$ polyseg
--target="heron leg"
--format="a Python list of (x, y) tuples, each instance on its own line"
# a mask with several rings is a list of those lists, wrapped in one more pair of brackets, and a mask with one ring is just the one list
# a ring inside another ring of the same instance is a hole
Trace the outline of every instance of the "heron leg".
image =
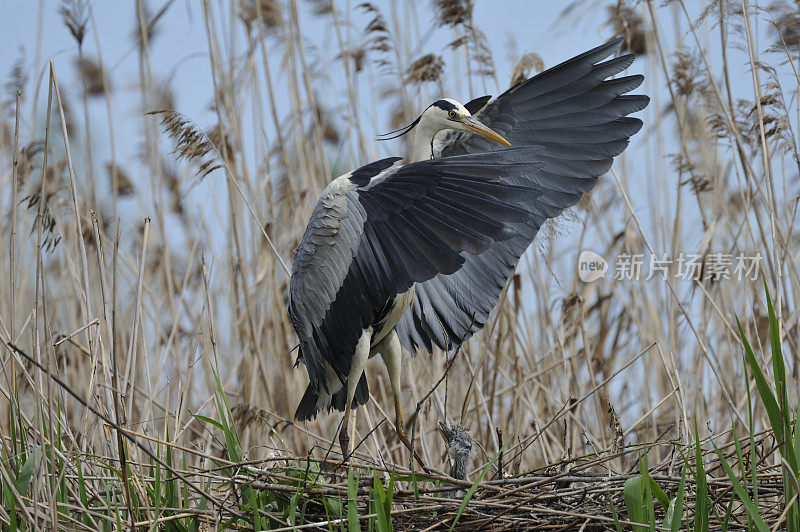
[(369, 356), (372, 333), (371, 327), (363, 331), (356, 346), (346, 384), (347, 388), (346, 404), (342, 424), (339, 433), (339, 441), (343, 457), (345, 462), (349, 460), (350, 450), (349, 421), (352, 409), (352, 404), (356, 389), (364, 369)]
[(350, 438), (348, 428), (349, 420), (351, 409), (351, 404), (349, 401), (345, 409), (343, 421), (339, 433), (339, 441), (342, 454), (345, 462), (349, 461), (350, 447)]
[(421, 467), (426, 467), (424, 462), (416, 450), (412, 450), (412, 446), (410, 441), (405, 432), (403, 419), (401, 393), (402, 361), (402, 350), (398, 335), (393, 329), (382, 342), (380, 353), (387, 369), (394, 399), (395, 413), (395, 426), (398, 437), (401, 441), (413, 455), (415, 459)]

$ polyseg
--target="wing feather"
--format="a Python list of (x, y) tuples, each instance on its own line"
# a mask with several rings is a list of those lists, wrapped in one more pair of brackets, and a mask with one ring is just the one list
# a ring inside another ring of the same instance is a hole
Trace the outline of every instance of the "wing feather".
[[(518, 235), (518, 230), (536, 216), (527, 205), (541, 193), (529, 177), (547, 163), (537, 159), (540, 149), (531, 147), (500, 154), (487, 153), (424, 161), (398, 167), (393, 159), (378, 161), (336, 180), (325, 190), (312, 215), (295, 259), (290, 286), (290, 316), (300, 341), (300, 361), (307, 365), (313, 387), (326, 386), (326, 367), (330, 365), (343, 383), (349, 373), (352, 354), (363, 330), (379, 321), (390, 299), (409, 290), (414, 283), (423, 283), (438, 275), (456, 273), (471, 254), (484, 252), (498, 243)], [(460, 313), (442, 315), (449, 333), (456, 334)], [(444, 293), (432, 292), (424, 307), (431, 311), (444, 300)], [(433, 334), (436, 325), (428, 322), (424, 329)]]
[[(529, 172), (503, 176), (501, 183), (525, 188), (530, 199), (515, 205), (528, 211), (527, 221), (516, 223), (507, 221), (505, 230), (514, 234), (509, 238), (492, 241), (488, 248), (478, 254), (460, 253), (465, 260), (463, 266), (452, 274), (439, 273), (427, 282), (416, 284), (414, 304), (395, 326), (402, 342), (408, 349), (454, 348), (482, 328), (521, 256), (545, 220), (557, 216), (580, 199), (611, 166), (613, 157), (621, 153), (628, 145), (628, 139), (642, 128), (641, 120), (626, 116), (645, 108), (650, 100), (647, 96), (626, 94), (641, 85), (644, 77), (637, 75), (606, 79), (628, 69), (635, 57), (629, 54), (605, 60), (619, 51), (623, 38), (617, 38), (517, 84), (494, 100), (484, 97), (471, 101), (467, 107), (476, 118), (508, 139), (514, 147), (536, 147), (537, 154), (525, 153)], [(481, 137), (462, 133), (450, 133), (443, 142), (441, 152), (443, 159), (471, 154), (501, 152), (512, 158), (520, 154)], [(457, 213), (448, 213), (463, 223), (468, 219)], [(462, 188), (447, 191), (454, 195), (464, 194)]]

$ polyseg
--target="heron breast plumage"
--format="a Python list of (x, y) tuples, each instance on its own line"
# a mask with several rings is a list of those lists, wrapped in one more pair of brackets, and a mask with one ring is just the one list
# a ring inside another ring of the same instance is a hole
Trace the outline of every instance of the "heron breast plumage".
[[(371, 343), (371, 348), (377, 346), (394, 328), (403, 315), (410, 306), (413, 300), (415, 291), (416, 284), (413, 284), (409, 290), (396, 296), (388, 301), (383, 311), (379, 316), (373, 327), (373, 333)], [(370, 355), (374, 356), (375, 352)]]

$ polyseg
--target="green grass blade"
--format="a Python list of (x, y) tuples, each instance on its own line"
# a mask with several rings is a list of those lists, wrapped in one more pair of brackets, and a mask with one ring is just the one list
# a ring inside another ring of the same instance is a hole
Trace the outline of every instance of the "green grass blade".
[(671, 500), (664, 519), (663, 527), (668, 529), (672, 532), (678, 532), (681, 528), (683, 517), (685, 494), (686, 466), (682, 470), (681, 478), (675, 498)]
[(394, 471), (390, 471), (390, 476), (389, 483), (387, 491), (387, 503), (390, 509), (393, 500), (394, 490), (396, 479)]
[(378, 532), (391, 532), (392, 528), (391, 516), (390, 511), (391, 507), (389, 507), (389, 512), (387, 512), (386, 501), (387, 503), (387, 496), (386, 491), (379, 477), (379, 473), (375, 472), (373, 485), (373, 489), (375, 505), (375, 513), (377, 514), (376, 525)]
[(41, 446), (36, 446), (28, 455), (20, 470), (19, 474), (16, 481), (16, 487), (19, 494), (23, 496), (27, 494), (33, 470), (37, 457), (41, 452)]
[(715, 447), (715, 451), (730, 480), (735, 493), (745, 506), (748, 515), (756, 529), (760, 532), (770, 532), (769, 528), (759, 514), (758, 509), (753, 502), (726, 460), (723, 453)]
[(399, 475), (395, 476), (395, 482), (407, 482), (412, 483), (416, 481), (417, 483), (424, 482), (429, 482), (434, 483), (440, 480), (434, 477), (425, 475), (418, 472), (412, 472), (412, 474), (403, 475)]
[(754, 503), (758, 506), (758, 473), (757, 469), (758, 459), (756, 452), (755, 433), (755, 425), (753, 411), (753, 405), (750, 390), (747, 366), (746, 361), (744, 365), (745, 383), (745, 387), (747, 394), (748, 416), (749, 442), (750, 448), (749, 447), (750, 459), (753, 497)]
[[(774, 378), (775, 394), (770, 388), (758, 364), (737, 317), (737, 323), (747, 359), (753, 373), (760, 396), (766, 408), (775, 439), (779, 442), (779, 447), (785, 465), (791, 472), (784, 470), (783, 479), (785, 500), (789, 501), (794, 497), (795, 489), (789, 477), (792, 473), (797, 478), (800, 459), (797, 453), (797, 428), (793, 439), (791, 429), (791, 414), (788, 405), (788, 384), (786, 378), (785, 363), (781, 346), (779, 325), (765, 281), (764, 287), (767, 301), (771, 355)], [(800, 529), (800, 512), (795, 505), (788, 510), (786, 518), (787, 529), (792, 530)], [(757, 494), (754, 504), (757, 508)]]
[[(377, 513), (376, 510), (377, 503), (375, 499), (376, 499), (376, 492), (374, 487), (370, 491), (368, 506), (368, 514), (373, 514)], [(372, 532), (377, 527), (375, 526), (377, 519), (375, 518), (369, 518), (367, 522), (368, 532)]]
[(731, 497), (726, 507), (726, 511), (724, 516), (721, 521), (722, 531), (727, 532), (732, 514), (733, 504), (736, 498)]
[(192, 416), (199, 420), (212, 425), (220, 430), (223, 430), (223, 424), (211, 418), (197, 414), (195, 414)]
[[(785, 363), (780, 338), (780, 328), (765, 281), (765, 288), (768, 311), (770, 339), (774, 376), (780, 410), (782, 414), (784, 442), (785, 448), (784, 457), (796, 476), (798, 472), (798, 462), (795, 454), (793, 441), (791, 437), (791, 412), (788, 401), (788, 383), (786, 377)], [(792, 498), (787, 492), (787, 499)]]
[(361, 531), (358, 513), (358, 479), (354, 476), (352, 467), (348, 468), (347, 486), (348, 530), (352, 532), (359, 532)]
[[(180, 491), (177, 483), (177, 479), (170, 475), (169, 476), (170, 478), (164, 482), (165, 488), (165, 503), (166, 507), (173, 509), (177, 508), (178, 504)], [(167, 445), (165, 445), (165, 463), (171, 468), (173, 467), (172, 452), (171, 448)]]
[(292, 526), (297, 526), (297, 511), (299, 502), (302, 495), (299, 491), (298, 493), (295, 493), (290, 497), (288, 507), (285, 516), (288, 522)]
[[(788, 383), (786, 377), (785, 363), (781, 345), (779, 325), (765, 281), (765, 291), (767, 302), (771, 351), (777, 398), (782, 417), (782, 428), (781, 435), (783, 439), (781, 446), (781, 452), (785, 462), (785, 466), (789, 468), (791, 473), (784, 471), (784, 496), (786, 501), (792, 500), (796, 491), (794, 479), (798, 478), (798, 459), (796, 455), (796, 449), (791, 431), (791, 412), (788, 401)], [(787, 511), (786, 524), (788, 531), (800, 531), (800, 513), (795, 505)]]
[(706, 472), (704, 466), (702, 454), (702, 450), (699, 439), (699, 432), (695, 424), (695, 470), (694, 474), (696, 483), (696, 492), (695, 513), (694, 528), (695, 532), (707, 532), (709, 527), (708, 525), (710, 500), (708, 496)]
[[(736, 427), (736, 423), (734, 419), (732, 419), (732, 429), (733, 437), (739, 469), (742, 473), (743, 480), (747, 486), (746, 469), (744, 463), (743, 454), (742, 450), (739, 436)], [(748, 529), (752, 529), (752, 522), (748, 514)], [(754, 504), (757, 508), (757, 502), (754, 502)]]
[(673, 519), (675, 512), (676, 499), (674, 498), (670, 500), (670, 501), (667, 509), (665, 513), (665, 517), (661, 528), (670, 529), (671, 531)]
[(229, 459), (233, 462), (240, 462), (242, 459), (242, 448), (238, 438), (229, 421), (231, 419), (230, 415), (230, 411), (217, 395), (217, 404), (220, 417), (220, 422), (222, 426), (222, 430), (225, 438), (226, 446), (229, 455)]
[(659, 502), (664, 510), (667, 511), (669, 507), (672, 503), (663, 490), (649, 474), (648, 475), (650, 489), (652, 493)]
[(623, 532), (623, 530), (619, 520), (618, 514), (615, 507), (610, 491), (606, 490), (606, 494), (609, 500), (610, 507), (612, 516), (615, 526), (616, 532)]
[(273, 435), (278, 438), (281, 443), (286, 451), (290, 451), (290, 447), (283, 437), (279, 431), (275, 429), (275, 427), (264, 418), (264, 416), (259, 415), (259, 419), (268, 427), (270, 431), (267, 436), (271, 436)]
[(780, 339), (780, 333), (777, 320), (765, 279), (764, 285), (768, 311), (769, 330), (773, 369), (776, 387), (778, 391), (778, 401), (782, 411), (788, 414), (786, 399), (787, 394), (786, 385), (786, 374)]
[(797, 425), (800, 423), (800, 399), (798, 402), (797, 410), (795, 414), (794, 433), (794, 440), (795, 462), (800, 465), (800, 426)]
[[(190, 520), (188, 528), (187, 527), (188, 532), (199, 532), (200, 528), (200, 522), (199, 517), (195, 517)], [(208, 500), (203, 497), (198, 503), (198, 508), (201, 512), (206, 509)], [(209, 492), (211, 485), (211, 478), (207, 478), (204, 490), (207, 494)]]
[(765, 406), (773, 430), (778, 441), (781, 441), (783, 437), (783, 418), (777, 401), (770, 387), (747, 339), (738, 317), (736, 319), (742, 343), (744, 347), (747, 360), (749, 364), (761, 398)]
[[(17, 513), (14, 509), (16, 505), (16, 500), (12, 492), (15, 488), (8, 483), (3, 476), (2, 483), (2, 488), (4, 504), (4, 507), (9, 516), (9, 521), (8, 530), (15, 532), (18, 528), (17, 517)], [(7, 472), (11, 472), (10, 468), (8, 468)], [(5, 465), (1, 466), (5, 468)]]
[[(76, 458), (76, 467), (78, 479), (79, 498), (83, 508), (88, 509), (89, 505), (85, 479), (83, 473), (82, 461), (79, 454)], [(88, 515), (83, 514), (83, 523), (89, 527), (91, 522)]]
[[(155, 462), (153, 478), (153, 500), (154, 512), (157, 519), (161, 516), (161, 509), (164, 496), (162, 496), (162, 468), (160, 462)], [(161, 458), (161, 451), (162, 445), (157, 443), (156, 449), (156, 453), (159, 458)]]
[[(215, 370), (212, 367), (212, 372), (216, 383), (215, 394), (215, 398), (218, 412), (220, 419), (218, 426), (223, 431), (230, 460), (234, 462), (238, 462), (242, 461), (242, 450), (241, 443), (236, 432), (232, 414), (221, 382)], [(210, 422), (208, 418), (203, 419)]]
[(651, 485), (652, 484), (647, 460), (647, 451), (645, 450), (640, 459), (639, 464), (644, 486), (644, 502), (647, 513), (647, 521), (651, 532), (655, 532), (655, 514), (653, 500), (653, 493)]
[(641, 475), (625, 480), (623, 492), (624, 497), (628, 514), (628, 519), (633, 522), (642, 523), (638, 525), (633, 525), (634, 532), (642, 532), (649, 529), (645, 524), (647, 521), (647, 509), (645, 503), (645, 480)]

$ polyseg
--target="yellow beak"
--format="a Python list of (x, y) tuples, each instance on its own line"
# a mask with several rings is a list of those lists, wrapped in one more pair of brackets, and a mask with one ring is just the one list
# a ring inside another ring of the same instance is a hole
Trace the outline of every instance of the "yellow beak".
[(511, 146), (511, 143), (499, 134), (482, 123), (473, 117), (472, 116), (463, 118), (462, 123), (466, 131), (480, 135), (490, 140), (509, 146)]

